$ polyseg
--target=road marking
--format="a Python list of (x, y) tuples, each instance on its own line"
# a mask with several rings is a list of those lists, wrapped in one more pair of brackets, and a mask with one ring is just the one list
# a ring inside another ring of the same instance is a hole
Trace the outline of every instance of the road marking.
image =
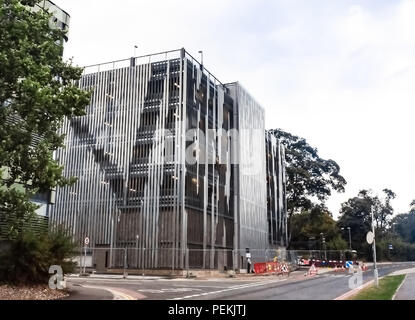
[(146, 297), (142, 295), (141, 295), (138, 297), (134, 297), (118, 289), (117, 289), (106, 287), (97, 286), (81, 285), (82, 287), (87, 288), (96, 289), (105, 290), (109, 292), (114, 296), (113, 300), (138, 300), (138, 298), (142, 299)]
[(178, 293), (183, 292), (198, 291), (202, 291), (201, 289), (195, 288), (175, 288), (177, 289), (172, 288), (168, 288), (166, 289), (141, 289), (137, 290), (138, 292), (151, 293), (161, 293), (159, 294), (166, 293)]
[(269, 281), (257, 283), (252, 283), (243, 285), (239, 285), (231, 287), (227, 289), (210, 292), (199, 294), (189, 296), (173, 298), (168, 300), (180, 300), (189, 299), (197, 297), (210, 295), (222, 293), (241, 289), (257, 287), (258, 286), (263, 286), (269, 284), (277, 283), (287, 281), (287, 279), (281, 279), (283, 280)]
[[(224, 289), (229, 287), (223, 286), (210, 286), (198, 285), (194, 285), (196, 286), (192, 286), (192, 288), (209, 288)], [(183, 285), (171, 285), (174, 287), (183, 287)]]

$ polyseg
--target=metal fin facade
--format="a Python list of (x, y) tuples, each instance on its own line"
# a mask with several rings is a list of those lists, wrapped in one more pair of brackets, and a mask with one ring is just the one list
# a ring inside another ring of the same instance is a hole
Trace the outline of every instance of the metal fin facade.
[(238, 188), (237, 195), (238, 199), (237, 203), (238, 207), (237, 216), (237, 230), (238, 248), (243, 250), (248, 249), (254, 249), (252, 256), (254, 259), (263, 257), (268, 246), (267, 210), (266, 185), (265, 138), (265, 115), (264, 110), (246, 90), (238, 83), (232, 83), (227, 85), (231, 95), (235, 103), (237, 127), (239, 133), (238, 176)]
[[(81, 88), (92, 91), (91, 101), (84, 116), (66, 120), (60, 132), (66, 134), (65, 148), (59, 150), (55, 156), (65, 168), (65, 175), (78, 177), (77, 183), (71, 187), (58, 189), (51, 217), (53, 225), (65, 224), (80, 244), (88, 236), (93, 247), (107, 249), (110, 255), (106, 267), (121, 265), (119, 254), (113, 252), (112, 248), (128, 248), (136, 252), (128, 255), (128, 266), (132, 268), (167, 269), (202, 268), (219, 270), (237, 268), (240, 260), (234, 253), (246, 246), (263, 249), (268, 248), (267, 203), (264, 111), (238, 84), (224, 85), (219, 81), (183, 49), (174, 51), (95, 66), (87, 67), (79, 84)], [(251, 129), (251, 134), (237, 138), (235, 134), (240, 128)], [(239, 152), (252, 155), (247, 163), (239, 163)]]
[(267, 180), (267, 210), (269, 243), (273, 246), (285, 247), (288, 244), (287, 233), (286, 182), (285, 161), (285, 148), (275, 136), (271, 132), (266, 132)]

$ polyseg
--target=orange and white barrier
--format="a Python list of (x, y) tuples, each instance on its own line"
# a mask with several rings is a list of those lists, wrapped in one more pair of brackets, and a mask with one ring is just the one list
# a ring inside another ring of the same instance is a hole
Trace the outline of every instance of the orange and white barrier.
[(334, 269), (335, 272), (344, 272), (345, 270), (344, 266), (339, 267), (336, 265)]

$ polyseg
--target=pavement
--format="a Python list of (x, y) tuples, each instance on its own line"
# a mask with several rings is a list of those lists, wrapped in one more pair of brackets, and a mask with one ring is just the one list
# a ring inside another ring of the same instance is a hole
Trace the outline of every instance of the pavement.
[(398, 289), (393, 299), (394, 300), (415, 300), (415, 273), (413, 272), (407, 274), (402, 284)]
[[(248, 300), (333, 300), (350, 291), (349, 282), (351, 275), (345, 272), (336, 273), (329, 269), (319, 269), (319, 274), (315, 276), (305, 276), (306, 270), (293, 271), (289, 276), (259, 276), (232, 278), (190, 279), (168, 279), (160, 277), (149, 279), (147, 277), (133, 276), (123, 279), (119, 277), (101, 277), (97, 275), (87, 278), (71, 277), (67, 278), (67, 283), (72, 293), (70, 298), (74, 300), (95, 300), (99, 299), (110, 300), (116, 299), (129, 300)], [(415, 263), (397, 263), (379, 264), (379, 277), (388, 275), (397, 271), (415, 269)], [(369, 270), (363, 273), (363, 283), (367, 283), (373, 280), (373, 270), (369, 266)], [(413, 283), (409, 283), (409, 287), (414, 287)]]

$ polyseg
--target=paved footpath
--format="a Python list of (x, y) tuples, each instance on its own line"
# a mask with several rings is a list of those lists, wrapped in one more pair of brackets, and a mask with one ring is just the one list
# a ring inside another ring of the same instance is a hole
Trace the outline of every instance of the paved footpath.
[(399, 289), (397, 293), (396, 292), (395, 300), (415, 300), (415, 273), (409, 273), (411, 274), (407, 274), (405, 279), (402, 285)]

